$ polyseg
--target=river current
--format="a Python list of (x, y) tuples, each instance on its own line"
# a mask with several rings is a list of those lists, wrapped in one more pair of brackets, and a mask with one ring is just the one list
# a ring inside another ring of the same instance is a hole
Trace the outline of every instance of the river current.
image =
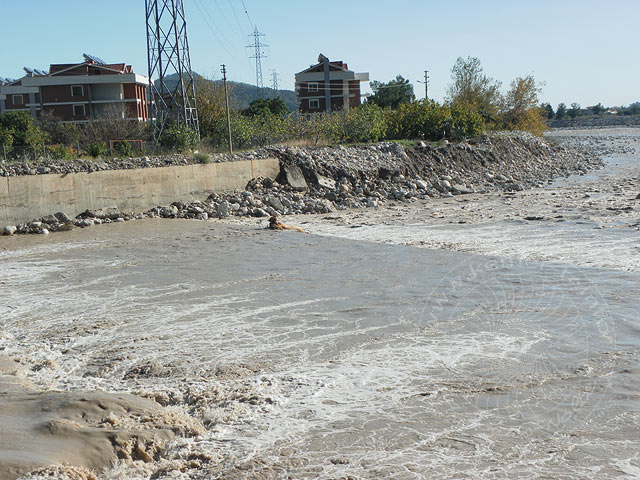
[[(360, 478), (512, 478), (522, 476), (574, 478), (599, 478), (639, 475), (640, 430), (638, 405), (640, 276), (636, 273), (489, 257), (343, 239), (183, 221), (148, 221), (75, 232), (2, 253), (3, 284), (0, 292), (1, 348), (33, 366), (31, 379), (44, 389), (161, 392), (181, 399), (186, 386), (202, 395), (204, 404), (197, 414), (208, 426), (206, 434), (184, 441), (166, 455), (176, 457), (196, 449), (214, 455), (208, 471), (186, 472), (184, 476), (270, 477), (329, 478), (351, 475)], [(123, 464), (105, 476), (134, 475)], [(189, 410), (178, 402), (172, 408)]]

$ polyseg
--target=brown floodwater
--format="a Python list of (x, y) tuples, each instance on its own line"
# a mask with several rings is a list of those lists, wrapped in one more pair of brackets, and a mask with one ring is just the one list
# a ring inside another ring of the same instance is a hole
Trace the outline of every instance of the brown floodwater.
[[(61, 457), (47, 456), (24, 437), (65, 415), (98, 437), (113, 430), (134, 435), (145, 428), (144, 415), (155, 418), (152, 427), (159, 432), (148, 460), (112, 459), (117, 450), (81, 449), (70, 460), (94, 468), (100, 478), (464, 478), (552, 477), (557, 478), (629, 478), (640, 475), (640, 361), (640, 273), (477, 255), (290, 232), (275, 232), (248, 225), (233, 226), (214, 221), (149, 220), (102, 226), (42, 237), (0, 238), (0, 353), (13, 369), (0, 394), (3, 399), (0, 427), (14, 433), (14, 447), (24, 464), (45, 464)], [(103, 416), (92, 407), (89, 417), (58, 407), (43, 416), (41, 403), (21, 403), (27, 390), (30, 402), (59, 391), (75, 397), (95, 392), (105, 407)], [(64, 429), (49, 431), (50, 442), (70, 448)], [(0, 459), (0, 478), (16, 478), (9, 472), (6, 446)], [(121, 420), (106, 423), (110, 413)]]

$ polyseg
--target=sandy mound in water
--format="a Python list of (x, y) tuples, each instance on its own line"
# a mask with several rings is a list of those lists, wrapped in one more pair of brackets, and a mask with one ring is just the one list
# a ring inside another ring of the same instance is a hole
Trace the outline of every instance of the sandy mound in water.
[[(85, 479), (95, 478), (87, 469), (98, 470), (113, 464), (118, 460), (139, 460), (150, 462), (156, 459), (166, 443), (177, 433), (188, 436), (196, 435), (204, 431), (203, 427), (191, 418), (168, 411), (154, 401), (127, 394), (112, 394), (98, 391), (92, 392), (39, 392), (21, 380), (19, 364), (6, 357), (0, 356), (0, 454), (0, 480), (14, 479), (30, 471), (28, 478), (48, 477), (53, 473), (56, 478)], [(55, 467), (50, 465), (64, 464), (82, 468)]]

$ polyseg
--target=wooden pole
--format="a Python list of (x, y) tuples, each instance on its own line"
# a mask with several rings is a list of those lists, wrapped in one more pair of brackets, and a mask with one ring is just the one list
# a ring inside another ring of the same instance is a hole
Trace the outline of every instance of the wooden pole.
[(227, 118), (228, 135), (229, 153), (233, 153), (232, 144), (231, 126), (230, 117), (230, 113), (228, 95), (226, 73), (226, 67), (223, 63), (222, 68), (223, 80), (225, 99), (226, 114)]

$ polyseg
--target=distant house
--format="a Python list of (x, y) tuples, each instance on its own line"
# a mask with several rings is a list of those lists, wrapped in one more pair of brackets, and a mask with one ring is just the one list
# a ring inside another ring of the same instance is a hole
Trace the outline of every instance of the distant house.
[(133, 72), (132, 67), (123, 63), (109, 64), (95, 57), (85, 54), (83, 62), (75, 64), (52, 64), (48, 73), (37, 69), (25, 68), (26, 75), (20, 79), (0, 82), (0, 112), (17, 111), (29, 111), (35, 119), (44, 111), (50, 112), (64, 122), (75, 123), (85, 123), (108, 116), (137, 121), (145, 121), (149, 118), (147, 99), (147, 89), (149, 82), (147, 78)]
[(341, 61), (331, 61), (321, 53), (316, 64), (311, 66), (295, 75), (295, 90), (299, 113), (312, 113), (341, 110), (346, 110), (359, 106), (361, 97), (360, 83), (369, 80), (369, 73), (356, 73), (348, 69), (347, 64)]

